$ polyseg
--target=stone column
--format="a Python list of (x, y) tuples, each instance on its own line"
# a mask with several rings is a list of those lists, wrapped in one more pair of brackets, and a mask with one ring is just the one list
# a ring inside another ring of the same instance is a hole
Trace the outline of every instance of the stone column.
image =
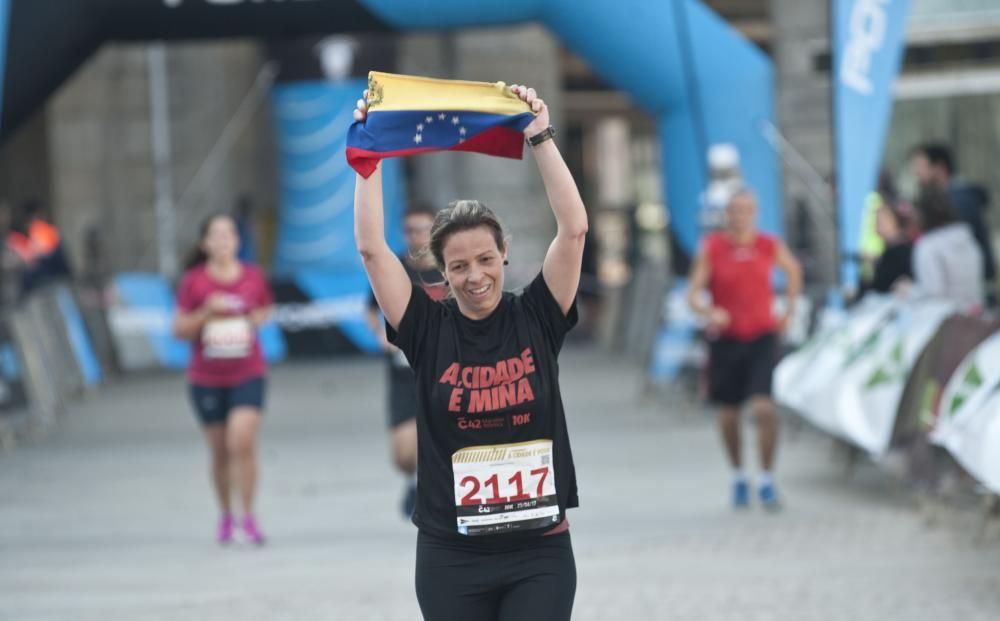
[[(786, 139), (822, 177), (829, 180), (834, 169), (831, 123), (831, 91), (829, 70), (817, 68), (817, 60), (829, 53), (829, 29), (828, 0), (769, 0), (774, 30), (773, 49), (778, 79), (778, 110), (779, 128)], [(815, 277), (830, 284), (836, 279), (838, 271), (830, 250), (836, 247), (834, 212), (831, 205), (824, 204), (810, 192), (800, 167), (790, 165), (786, 156), (783, 171), (786, 201), (786, 229), (790, 232), (794, 244), (806, 244), (814, 259), (807, 266)], [(802, 201), (811, 201), (813, 209), (803, 212)], [(796, 239), (796, 232), (804, 229), (808, 239)]]

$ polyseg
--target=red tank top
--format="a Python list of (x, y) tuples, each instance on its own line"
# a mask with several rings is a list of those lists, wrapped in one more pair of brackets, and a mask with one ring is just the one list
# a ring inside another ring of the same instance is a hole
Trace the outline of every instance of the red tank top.
[(730, 325), (719, 336), (744, 341), (752, 340), (777, 328), (777, 322), (772, 313), (773, 293), (771, 280), (778, 244), (776, 238), (760, 233), (749, 244), (737, 244), (727, 233), (713, 233), (706, 237), (705, 245), (710, 271), (709, 289), (714, 305), (727, 311), (731, 319)]

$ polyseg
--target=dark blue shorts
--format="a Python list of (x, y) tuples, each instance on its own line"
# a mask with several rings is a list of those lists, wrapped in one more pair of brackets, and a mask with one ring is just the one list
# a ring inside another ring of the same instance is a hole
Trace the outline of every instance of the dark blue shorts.
[(418, 409), (418, 397), (414, 373), (408, 365), (402, 366), (389, 356), (387, 364), (388, 414), (390, 430), (406, 422), (416, 418)]
[(237, 407), (253, 407), (262, 412), (265, 394), (266, 383), (263, 377), (248, 380), (238, 385), (230, 387), (220, 387), (196, 385), (191, 383), (189, 393), (195, 411), (202, 425), (224, 424), (231, 410)]

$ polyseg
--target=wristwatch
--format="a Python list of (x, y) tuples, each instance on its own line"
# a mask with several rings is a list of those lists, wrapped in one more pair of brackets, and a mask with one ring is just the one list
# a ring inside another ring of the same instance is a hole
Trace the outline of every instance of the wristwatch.
[(555, 136), (556, 132), (555, 128), (550, 125), (545, 129), (538, 133), (530, 137), (526, 138), (526, 142), (529, 146), (534, 147), (547, 140), (551, 139)]

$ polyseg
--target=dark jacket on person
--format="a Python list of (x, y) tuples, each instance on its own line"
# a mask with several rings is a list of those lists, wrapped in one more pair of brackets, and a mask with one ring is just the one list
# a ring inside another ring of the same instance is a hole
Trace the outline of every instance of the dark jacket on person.
[(983, 186), (966, 182), (961, 180), (955, 180), (950, 183), (948, 190), (949, 197), (959, 219), (969, 225), (982, 255), (983, 261), (983, 272), (985, 280), (991, 282), (995, 281), (996, 273), (996, 265), (988, 227), (986, 223), (985, 212), (988, 206), (988, 192)]

